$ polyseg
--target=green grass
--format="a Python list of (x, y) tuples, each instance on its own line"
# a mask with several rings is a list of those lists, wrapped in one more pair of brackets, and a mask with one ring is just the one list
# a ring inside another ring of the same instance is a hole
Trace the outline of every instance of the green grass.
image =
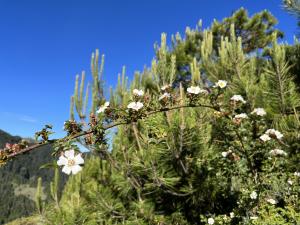
[(10, 222), (5, 225), (43, 225), (44, 223), (42, 222), (40, 217), (38, 216), (30, 216), (32, 217), (22, 218), (18, 219)]

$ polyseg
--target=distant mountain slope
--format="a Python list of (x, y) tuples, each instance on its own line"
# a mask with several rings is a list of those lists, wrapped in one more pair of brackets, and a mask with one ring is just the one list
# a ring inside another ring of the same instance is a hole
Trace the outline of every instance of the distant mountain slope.
[[(49, 191), (49, 184), (53, 177), (53, 171), (49, 169), (39, 169), (40, 166), (53, 160), (51, 156), (51, 146), (44, 146), (35, 150), (28, 154), (20, 156), (9, 162), (4, 166), (0, 168), (0, 224), (3, 224), (14, 219), (30, 215), (35, 212), (35, 206), (34, 199), (37, 180), (38, 176), (43, 178), (44, 193), (46, 193), (45, 198), (47, 198)], [(0, 148), (4, 147), (5, 143), (16, 143), (22, 139), (17, 136), (12, 136), (0, 129)], [(63, 180), (65, 180), (64, 176)]]

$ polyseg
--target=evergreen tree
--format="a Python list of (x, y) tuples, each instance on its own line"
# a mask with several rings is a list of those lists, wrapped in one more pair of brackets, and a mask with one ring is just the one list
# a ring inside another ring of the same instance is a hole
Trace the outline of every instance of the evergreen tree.
[[(181, 86), (172, 88), (175, 78), (175, 56), (168, 62), (166, 37), (163, 33), (157, 57), (152, 63), (152, 67), (136, 75), (128, 89), (124, 71), (115, 90), (111, 94), (110, 104), (115, 107), (124, 107), (131, 101), (144, 101), (144, 107), (160, 108), (159, 103), (165, 108), (188, 105), (190, 107), (168, 111), (164, 110), (147, 118), (139, 119), (142, 114), (131, 111), (131, 119), (115, 131), (111, 150), (102, 142), (95, 140), (90, 147), (93, 152), (90, 156), (81, 173), (70, 178), (58, 207), (48, 206), (45, 217), (53, 224), (206, 224), (213, 221), (217, 224), (294, 224), (300, 219), (299, 208), (299, 178), (293, 173), (299, 170), (299, 164), (295, 164), (299, 156), (299, 147), (295, 147), (292, 143), (299, 143), (299, 133), (300, 127), (298, 110), (300, 97), (289, 74), (289, 68), (285, 59), (285, 46), (277, 44), (275, 33), (268, 57), (263, 59), (256, 55), (250, 56), (245, 53), (242, 47), (242, 37), (236, 37), (233, 24), (229, 37), (222, 37), (217, 59), (213, 51), (212, 31), (204, 31), (204, 37), (201, 43), (201, 60), (190, 60), (191, 86), (201, 88), (202, 94), (197, 93), (190, 89), (186, 90)], [(105, 124), (110, 121), (103, 118), (115, 113), (113, 108), (109, 108), (103, 113), (99, 113), (98, 120)], [(132, 94), (135, 89), (145, 90), (145, 96)], [(221, 81), (226, 79), (228, 87), (221, 86)], [(158, 99), (158, 92), (165, 94), (163, 98)], [(283, 132), (284, 138), (280, 132), (269, 128), (277, 129)], [(200, 71), (204, 73), (206, 77), (201, 76)], [(208, 81), (217, 86), (208, 85)], [(194, 107), (199, 105), (208, 107)]]
[[(271, 13), (266, 10), (255, 14), (250, 18), (246, 9), (242, 8), (233, 13), (232, 16), (226, 18), (219, 22), (216, 19), (212, 24), (209, 30), (212, 32), (212, 47), (214, 51), (213, 53), (217, 56), (221, 41), (224, 37), (230, 38), (231, 34), (231, 27), (233, 23), (235, 28), (234, 31), (236, 37), (241, 37), (243, 50), (245, 54), (255, 52), (267, 46), (272, 42), (272, 38), (275, 33), (278, 38), (283, 37), (283, 33), (279, 30), (274, 28), (277, 23), (276, 18)], [(201, 50), (202, 42), (205, 37), (202, 27), (201, 20), (195, 29), (187, 28), (185, 34), (185, 38), (182, 38), (179, 33), (172, 37), (172, 49), (171, 54), (175, 55), (177, 60), (176, 65), (178, 72), (178, 82), (184, 82), (185, 80), (190, 78), (189, 62), (196, 57), (197, 61), (201, 60)]]
[(299, 16), (300, 14), (300, 4), (299, 0), (283, 0), (283, 6), (285, 9), (286, 10), (292, 15), (296, 16), (296, 17), (298, 21), (298, 26), (300, 26)]
[[(135, 74), (134, 79), (129, 83), (124, 69), (119, 77), (117, 88), (111, 89), (110, 100), (106, 101), (104, 96), (102, 75), (104, 60), (99, 64), (99, 51), (92, 55), (92, 82), (90, 86), (92, 94), (90, 114), (87, 114), (88, 103), (84, 103), (84, 75), (79, 85), (79, 78), (76, 79), (74, 94), (71, 101), (70, 120), (65, 122), (65, 130), (69, 133), (66, 138), (55, 143), (55, 153), (60, 153), (67, 157), (70, 149), (79, 150), (74, 141), (82, 143), (92, 151), (85, 159), (83, 170), (69, 178), (61, 197), (55, 194), (58, 181), (57, 176), (51, 186), (53, 203), (40, 208), (43, 224), (101, 224), (105, 225), (120, 224), (134, 225), (243, 224), (266, 224), (270, 225), (297, 224), (300, 220), (300, 169), (299, 165), (300, 121), (299, 115), (300, 97), (296, 89), (286, 57), (286, 46), (277, 43), (277, 32), (272, 33), (265, 42), (266, 46), (257, 45), (267, 48), (268, 56), (257, 54), (248, 54), (252, 41), (246, 46), (242, 36), (238, 35), (240, 26), (229, 21), (227, 34), (217, 39), (212, 29), (201, 31), (197, 45), (191, 44), (191, 55), (185, 47), (191, 43), (189, 38), (180, 39), (180, 44), (168, 48), (165, 34), (162, 35), (161, 42), (156, 48), (156, 57), (152, 62), (151, 67)], [(178, 68), (178, 62), (184, 62), (189, 79), (184, 82), (178, 79), (182, 72)], [(198, 33), (193, 31), (188, 35), (195, 38)], [(249, 30), (262, 28), (248, 25)], [(235, 18), (245, 18), (242, 14), (237, 14)], [(47, 133), (39, 133), (47, 138), (43, 141), (48, 141)], [(75, 162), (71, 159), (68, 163), (73, 167)], [(43, 204), (38, 195), (39, 207)], [(265, 11), (261, 16), (265, 18)]]
[[(295, 76), (295, 81), (299, 90), (300, 84), (300, 78), (299, 74), (300, 70), (299, 66), (300, 64), (300, 50), (299, 43), (297, 39), (295, 39), (295, 44), (286, 46), (286, 59), (289, 63), (291, 73)], [(292, 15), (296, 17), (298, 21), (298, 28), (300, 24), (299, 15), (300, 17), (300, 2), (297, 0), (283, 0), (283, 5), (284, 9)]]

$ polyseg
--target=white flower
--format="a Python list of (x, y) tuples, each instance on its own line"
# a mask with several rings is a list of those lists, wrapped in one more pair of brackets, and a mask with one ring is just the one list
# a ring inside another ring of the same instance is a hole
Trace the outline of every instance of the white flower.
[(215, 222), (213, 218), (208, 218), (208, 224), (212, 225), (213, 223), (214, 225), (214, 221)]
[(229, 216), (230, 214), (230, 218), (234, 218), (235, 215), (234, 212), (230, 212)]
[(246, 113), (243, 113), (235, 115), (235, 117), (233, 118), (238, 119), (244, 119), (248, 118), (248, 117)]
[(277, 204), (277, 200), (270, 198), (266, 200), (267, 202), (273, 205)]
[(268, 136), (270, 135), (264, 134), (260, 136), (260, 139), (264, 142), (271, 140), (272, 139)]
[(201, 89), (200, 88), (199, 86), (192, 86), (188, 88), (187, 87), (187, 92), (191, 94), (195, 94), (195, 95), (199, 94)]
[(294, 172), (294, 176), (300, 177), (300, 172)]
[(165, 86), (161, 87), (161, 90), (164, 91), (172, 86), (168, 85), (163, 85)]
[(231, 98), (232, 101), (246, 103), (246, 102), (242, 96), (240, 95), (233, 95)]
[(282, 140), (283, 134), (282, 133), (274, 129), (268, 129), (265, 133), (269, 135), (269, 136), (273, 136), (280, 140), (281, 138)]
[(221, 88), (222, 89), (226, 87), (227, 85), (227, 81), (223, 80), (218, 80), (215, 84), (215, 86)]
[(266, 115), (266, 111), (262, 108), (255, 108), (251, 113), (251, 114), (255, 114), (259, 116), (265, 116)]
[(293, 181), (289, 179), (287, 182), (288, 184), (293, 185)]
[(98, 110), (97, 109), (96, 113), (101, 113), (105, 112), (105, 110), (109, 107), (110, 103), (109, 102), (105, 102), (102, 106), (100, 106)]
[(142, 90), (134, 89), (133, 92), (134, 95), (139, 96), (140, 96), (140, 97), (144, 95), (144, 91)]
[(82, 170), (82, 168), (80, 165), (80, 164), (84, 164), (84, 160), (81, 156), (81, 154), (79, 154), (75, 155), (75, 151), (72, 149), (64, 152), (63, 155), (60, 156), (58, 162), (57, 160), (57, 165), (59, 166), (63, 166), (62, 172), (63, 172), (69, 175), (70, 173), (76, 174)]
[(251, 216), (250, 219), (253, 220), (257, 220), (259, 218), (256, 216)]
[(127, 108), (130, 109), (137, 111), (141, 109), (143, 107), (143, 103), (139, 102), (132, 102), (128, 104)]
[(253, 191), (252, 192), (250, 195), (250, 198), (253, 199), (257, 199), (257, 195), (258, 197), (257, 192)]
[(228, 153), (227, 152), (223, 152), (221, 153), (223, 157), (227, 157)]
[(287, 153), (284, 151), (280, 149), (274, 149), (269, 152), (269, 153), (274, 156), (287, 156)]
[(160, 101), (165, 98), (169, 98), (172, 96), (170, 94), (166, 92), (167, 93), (165, 93), (159, 97), (159, 101)]
[(221, 153), (223, 157), (226, 157), (231, 153), (233, 152), (230, 150), (226, 151), (228, 152), (223, 152)]

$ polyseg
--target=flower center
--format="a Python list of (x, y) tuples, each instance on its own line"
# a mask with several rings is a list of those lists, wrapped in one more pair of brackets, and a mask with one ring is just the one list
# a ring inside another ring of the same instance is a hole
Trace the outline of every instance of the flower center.
[(69, 159), (68, 162), (68, 166), (74, 166), (75, 165), (75, 161), (73, 159)]

